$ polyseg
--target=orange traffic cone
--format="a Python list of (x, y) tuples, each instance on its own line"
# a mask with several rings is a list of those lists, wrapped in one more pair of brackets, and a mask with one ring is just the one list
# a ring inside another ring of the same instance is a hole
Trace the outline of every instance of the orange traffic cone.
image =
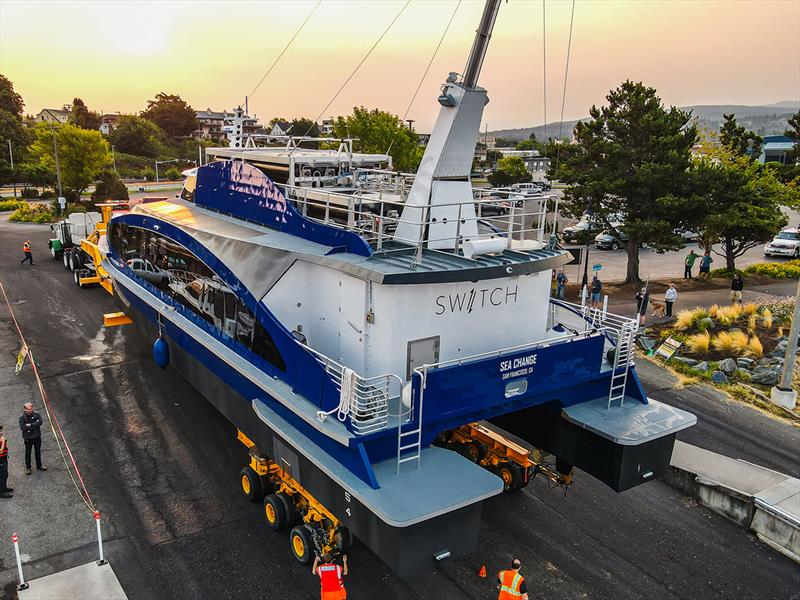
[(484, 564), (479, 571), (478, 576), (482, 578), (486, 578), (487, 576), (487, 572), (486, 567)]

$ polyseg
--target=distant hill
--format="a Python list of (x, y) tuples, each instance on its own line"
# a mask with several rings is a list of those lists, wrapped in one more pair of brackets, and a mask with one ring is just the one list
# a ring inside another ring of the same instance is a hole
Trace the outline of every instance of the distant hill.
[[(685, 110), (690, 110), (701, 126), (718, 130), (723, 120), (723, 114), (734, 113), (737, 118), (737, 122), (760, 135), (773, 135), (782, 134), (787, 127), (787, 121), (791, 115), (800, 110), (800, 101), (784, 101), (762, 106), (732, 105), (700, 105), (681, 107)], [(489, 132), (493, 136), (509, 140), (521, 141), (528, 138), (533, 132), (540, 141), (545, 139), (545, 125), (539, 125), (531, 127), (498, 130)], [(546, 132), (548, 138), (558, 137), (559, 122), (547, 123)], [(564, 137), (569, 136), (578, 120), (564, 121), (562, 129)]]

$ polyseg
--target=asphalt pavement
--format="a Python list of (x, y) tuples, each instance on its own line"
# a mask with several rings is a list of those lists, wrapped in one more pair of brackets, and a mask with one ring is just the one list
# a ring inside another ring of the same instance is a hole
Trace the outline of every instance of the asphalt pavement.
[[(268, 530), (259, 507), (246, 501), (239, 490), (238, 473), (247, 456), (231, 425), (170, 368), (161, 371), (151, 359), (149, 345), (134, 327), (102, 328), (102, 314), (114, 310), (111, 299), (101, 288), (79, 290), (60, 264), (46, 256), (47, 226), (11, 225), (0, 215), (0, 276), (45, 380), (45, 385), (105, 526), (105, 551), (130, 599), (238, 598), (301, 599), (318, 597), (318, 586), (309, 569), (292, 559), (286, 534)], [(800, 571), (796, 564), (761, 544), (755, 537), (657, 480), (619, 495), (581, 472), (566, 495), (537, 478), (521, 492), (495, 498), (484, 505), (480, 551), (462, 559), (446, 562), (427, 575), (403, 582), (360, 543), (350, 552), (352, 573), (347, 581), (349, 598), (479, 599), (496, 597), (492, 574), (519, 556), (532, 598), (604, 598), (613, 599), (664, 598), (797, 599)], [(15, 378), (12, 365), (18, 346), (5, 306), (0, 305), (0, 418), (11, 442), (11, 481), (16, 497), (0, 503), (0, 596), (13, 599), (16, 577), (10, 533), (19, 532), (28, 578), (85, 563), (96, 557), (93, 520), (74, 489), (50, 435), (43, 440), (47, 472), (24, 476), (21, 443), (14, 426), (22, 402), (37, 398), (29, 365)], [(679, 436), (687, 442), (788, 472), (796, 468), (797, 430), (756, 410), (693, 390), (679, 389), (658, 368), (641, 367), (652, 396), (685, 407), (699, 415), (698, 425)], [(31, 238), (36, 266), (19, 266), (24, 239)], [(490, 571), (487, 580), (476, 576), (482, 564)]]

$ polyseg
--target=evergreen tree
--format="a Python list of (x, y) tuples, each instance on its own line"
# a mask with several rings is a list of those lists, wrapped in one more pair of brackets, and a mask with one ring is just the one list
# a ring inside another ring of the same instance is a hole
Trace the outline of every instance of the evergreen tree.
[(197, 128), (196, 111), (178, 95), (161, 92), (156, 95), (155, 100), (148, 100), (147, 109), (143, 111), (141, 116), (151, 121), (160, 127), (170, 139), (190, 136)]
[(71, 119), (74, 124), (80, 128), (92, 130), (98, 130), (101, 123), (101, 116), (96, 112), (89, 110), (81, 98), (75, 98), (73, 101), (71, 111)]
[(723, 114), (724, 122), (720, 129), (720, 142), (735, 155), (740, 156), (748, 156), (753, 159), (757, 159), (760, 156), (763, 143), (763, 138), (752, 131), (749, 131), (743, 126), (738, 125), (734, 114)]
[(643, 242), (660, 249), (673, 249), (680, 247), (680, 237), (675, 232), (685, 225), (686, 178), (690, 163), (690, 151), (697, 138), (697, 130), (690, 122), (690, 114), (674, 107), (665, 108), (655, 90), (640, 83), (626, 81), (607, 95), (607, 105), (600, 108), (593, 106), (590, 111), (590, 120), (575, 125), (575, 144), (570, 145), (568, 153), (561, 151), (558, 178), (566, 184), (564, 207), (566, 213), (577, 218), (590, 208), (597, 219), (618, 235), (611, 224), (615, 217), (623, 216), (628, 260), (626, 282), (639, 283), (639, 247)]
[(100, 174), (94, 191), (91, 196), (91, 199), (96, 202), (109, 201), (127, 201), (129, 197), (128, 189), (120, 179), (118, 175), (112, 170), (104, 170)]

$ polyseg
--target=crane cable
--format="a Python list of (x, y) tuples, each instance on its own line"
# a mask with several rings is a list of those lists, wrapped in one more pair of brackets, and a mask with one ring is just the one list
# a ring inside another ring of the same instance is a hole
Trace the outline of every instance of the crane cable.
[(310, 19), (316, 10), (321, 5), (322, 0), (318, 0), (297, 30), (282, 50), (250, 93), (248, 97), (252, 98), (255, 93), (269, 75), (303, 29)]
[(317, 117), (313, 121), (302, 137), (306, 137), (314, 126), (333, 103), (349, 82), (375, 49), (394, 24), (399, 18), (411, 2), (411, 0), (407, 0), (392, 20), (362, 59), (340, 87), (331, 99), (325, 106)]
[[(438, 52), (463, 0), (458, 0), (451, 16), (427, 65), (415, 91), (411, 99), (401, 120), (404, 122), (409, 113), (416, 98)], [(389, 146), (385, 153), (388, 154), (392, 148), (396, 138), (396, 132)]]
[(542, 28), (543, 50), (543, 101), (544, 123), (544, 143), (547, 144), (547, 82), (546, 59), (546, 0), (542, 0)]
[[(18, 324), (2, 281), (0, 281), (0, 288), (12, 320), (22, 343), (22, 347), (27, 349), (27, 355), (30, 361), (32, 368), (48, 419), (50, 427), (71, 480), (81, 498), (91, 512), (95, 513), (96, 509), (79, 468), (50, 402), (43, 385), (33, 353), (26, 341)], [(69, 458), (69, 462), (64, 453), (65, 448)], [(70, 469), (70, 462), (75, 473)], [(78, 482), (74, 477), (77, 476)]]
[[(561, 110), (559, 126), (559, 142), (562, 138), (562, 133), (564, 117), (565, 104), (570, 58), (575, 9), (575, 0), (572, 0), (571, 14), (568, 41), (565, 70), (563, 91), (562, 96)], [(557, 148), (555, 168), (553, 172), (554, 176), (557, 175), (559, 166), (561, 144), (560, 142), (557, 146)]]

